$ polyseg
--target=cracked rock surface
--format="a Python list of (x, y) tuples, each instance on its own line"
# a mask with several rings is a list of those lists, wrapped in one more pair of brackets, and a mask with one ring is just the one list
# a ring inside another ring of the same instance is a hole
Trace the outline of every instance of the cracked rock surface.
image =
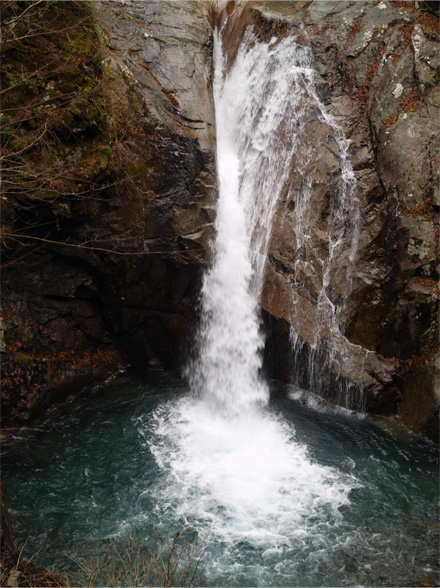
[[(344, 310), (342, 334), (334, 334), (319, 313), (318, 302), (322, 280), (317, 279), (327, 256), (328, 207), (335, 197), (335, 187), (340, 181), (340, 165), (328, 140), (329, 133), (311, 117), (306, 122), (308, 136), (313, 138), (315, 168), (309, 172), (313, 183), (308, 219), (310, 235), (302, 250), (295, 248), (295, 190), (299, 190), (307, 177), (298, 173), (291, 178), (290, 195), (281, 205), (273, 234), (266, 288), (261, 305), (270, 315), (286, 323), (285, 328), (277, 324), (276, 331), (288, 339), (288, 325), (293, 325), (298, 336), (299, 351), (296, 368), (300, 384), (310, 387), (306, 374), (313, 362), (320, 375), (319, 388), (329, 399), (356, 408), (355, 398), (345, 392), (354, 386), (361, 390), (363, 407), (370, 412), (400, 414), (403, 420), (417, 431), (438, 439), (439, 368), (438, 337), (439, 143), (437, 129), (440, 121), (439, 52), (439, 29), (438, 8), (431, 3), (397, 2), (316, 2), (253, 2), (252, 7), (261, 14), (260, 27), (280, 27), (280, 22), (289, 28), (289, 34), (310, 44), (317, 73), (315, 81), (319, 95), (326, 109), (350, 141), (349, 152), (356, 179), (359, 216), (357, 228), (348, 216), (345, 242), (334, 262), (327, 291), (332, 302), (337, 305), (345, 288), (349, 290)], [(356, 259), (350, 272), (346, 270), (354, 229), (357, 233)], [(297, 259), (308, 259), (308, 264), (302, 267)], [(287, 355), (278, 343), (278, 353)]]
[[(94, 23), (78, 41), (78, 52), (100, 39), (94, 92), (87, 93), (80, 110), (74, 110), (75, 124), (45, 147), (46, 167), (72, 167), (69, 173), (86, 175), (87, 184), (69, 183), (67, 196), (32, 202), (24, 225), (22, 212), (14, 219), (14, 230), (38, 238), (11, 242), (3, 274), (2, 358), (3, 362), (3, 423), (17, 425), (38, 419), (51, 405), (114, 374), (129, 363), (142, 370), (149, 366), (173, 368), (179, 365), (191, 333), (201, 273), (209, 255), (209, 243), (215, 209), (214, 120), (211, 81), (212, 28), (198, 2), (129, 1), (91, 3)], [(44, 85), (44, 92), (58, 95), (69, 81), (71, 57), (68, 52), (59, 58), (65, 72)], [(84, 17), (69, 13), (77, 9), (73, 2), (59, 5), (75, 23)], [(90, 58), (85, 56), (80, 75), (90, 80)], [(38, 230), (39, 218), (44, 216), (45, 228)]]

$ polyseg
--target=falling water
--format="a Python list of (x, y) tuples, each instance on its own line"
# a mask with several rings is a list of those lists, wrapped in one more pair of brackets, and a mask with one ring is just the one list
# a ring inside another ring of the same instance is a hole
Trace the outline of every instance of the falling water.
[(208, 525), (222, 548), (221, 560), (204, 563), (211, 583), (220, 582), (221, 573), (239, 573), (242, 548), (252, 555), (255, 576), (262, 561), (280, 562), (311, 542), (326, 550), (325, 529), (334, 530), (342, 521), (340, 506), (349, 504), (348, 493), (359, 484), (352, 476), (312, 461), (305, 446), (295, 442), (295, 432), (287, 422), (268, 408), (268, 387), (260, 375), (263, 341), (258, 310), (258, 301), (264, 279), (264, 266), (274, 216), (280, 196), (289, 177), (291, 161), (298, 144), (297, 121), (308, 106), (300, 89), (311, 74), (307, 50), (292, 38), (261, 43), (249, 28), (233, 62), (226, 67), (220, 34), (215, 37), (215, 93), (219, 197), (212, 265), (205, 275), (201, 296), (202, 313), (197, 358), (190, 364), (187, 373), (193, 395), (159, 407), (140, 429), (163, 474), (150, 491), (160, 521), (172, 509), (176, 518), (192, 525), (201, 534)]
[[(289, 258), (293, 260), (293, 272), (290, 317), (291, 328), (290, 339), (294, 360), (294, 371), (301, 370), (304, 376), (302, 382), (312, 391), (323, 394), (322, 371), (332, 370), (334, 360), (342, 350), (357, 347), (349, 342), (345, 336), (346, 304), (351, 290), (360, 230), (360, 206), (356, 180), (349, 154), (349, 141), (336, 121), (328, 112), (317, 91), (312, 53), (309, 46), (296, 47), (296, 59), (301, 62), (294, 88), (295, 98), (291, 102), (289, 132), (284, 139), (292, 149), (284, 151), (285, 161), (295, 177), (284, 174), (283, 181), (288, 180), (284, 200), (290, 212), (282, 211), (286, 222), (292, 223), (294, 240), (290, 247)], [(321, 224), (316, 218), (315, 206), (312, 198), (315, 171), (322, 153), (314, 143), (314, 125), (318, 121), (325, 130), (325, 143), (339, 164), (335, 174), (335, 188), (329, 200), (324, 231), (317, 229)], [(299, 336), (296, 325), (303, 320), (297, 306), (300, 290), (317, 293), (314, 320), (309, 319), (308, 330), (313, 332), (313, 340), (309, 341), (308, 360), (305, 366), (304, 342)], [(355, 385), (342, 379), (334, 382), (334, 387), (339, 387), (339, 403), (362, 410), (362, 395)], [(315, 360), (321, 355), (321, 367)], [(363, 359), (358, 356), (358, 364)]]
[(216, 73), (214, 87), (216, 114), (218, 171), (220, 190), (213, 265), (205, 276), (202, 291), (202, 323), (200, 331), (199, 357), (188, 373), (192, 386), (204, 398), (229, 414), (241, 414), (257, 404), (264, 404), (267, 399), (266, 385), (259, 379), (263, 339), (259, 326), (258, 303), (264, 281), (266, 256), (273, 222), (280, 196), (289, 178), (294, 153), (303, 148), (298, 127), (310, 102), (303, 88), (310, 85), (313, 73), (308, 49), (291, 38), (281, 40), (274, 38), (267, 44), (258, 42), (248, 28), (234, 62), (227, 72), (219, 37), (215, 46)]
[[(342, 162), (346, 148), (341, 133), (328, 121), (315, 92), (309, 51), (292, 38), (262, 43), (248, 30), (234, 61), (226, 69), (219, 35), (215, 40), (215, 91), (220, 191), (213, 262), (203, 281), (199, 354), (189, 367), (190, 393), (183, 382), (156, 382), (150, 390), (117, 391), (118, 402), (113, 406), (110, 393), (89, 398), (82, 414), (72, 411), (44, 435), (24, 432), (21, 471), (10, 471), (11, 503), (17, 511), (28, 510), (22, 534), (35, 525), (28, 557), (37, 553), (40, 540), (47, 547), (51, 563), (56, 552), (61, 562), (66, 538), (75, 541), (76, 554), (85, 545), (93, 550), (112, 539), (122, 543), (131, 534), (151, 542), (152, 535), (173, 536), (187, 526), (190, 541), (198, 541), (207, 547), (197, 571), (196, 583), (208, 586), (351, 586), (413, 584), (437, 568), (434, 512), (437, 493), (437, 466), (419, 448), (416, 461), (408, 449), (367, 425), (361, 416), (320, 404), (308, 394), (306, 407), (298, 401), (303, 392), (291, 389), (268, 404), (268, 386), (260, 377), (262, 340), (257, 304), (264, 279), (264, 264), (276, 208), (289, 196), (289, 176), (293, 161), (302, 175), (313, 162), (313, 148), (307, 140), (306, 116), (314, 116), (335, 132)], [(297, 221), (306, 218), (311, 184), (309, 175), (296, 194)], [(335, 226), (328, 258), (317, 273), (322, 284), (327, 268), (337, 262), (341, 226)], [(335, 204), (335, 211), (352, 197), (349, 166)], [(306, 223), (297, 233), (295, 246), (301, 255), (312, 236)], [(298, 255), (296, 270), (300, 274), (314, 260)], [(15, 466), (17, 455), (14, 442), (9, 460)], [(322, 292), (322, 309), (326, 307), (330, 292)], [(356, 242), (349, 245), (354, 257)]]

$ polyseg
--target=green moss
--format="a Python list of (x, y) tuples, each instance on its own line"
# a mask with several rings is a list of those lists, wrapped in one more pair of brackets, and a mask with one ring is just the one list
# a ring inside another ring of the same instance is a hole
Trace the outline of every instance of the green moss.
[(7, 108), (13, 112), (16, 107), (31, 106), (32, 99), (41, 98), (41, 93), (51, 80), (57, 88), (52, 98), (59, 103), (65, 94), (93, 88), (99, 82), (103, 68), (100, 57), (101, 51), (101, 41), (95, 25), (91, 6), (83, 2), (49, 2), (38, 3), (21, 19), (19, 14), (29, 7), (26, 3), (17, 3), (14, 26), (9, 27), (7, 18), (3, 20), (2, 33), (2, 72), (6, 87), (3, 98), (3, 108)]
[(107, 115), (101, 91), (96, 93), (83, 93), (73, 100), (68, 106), (66, 116), (71, 119), (69, 122), (72, 127), (79, 128), (84, 131), (96, 132), (101, 132), (105, 129), (106, 115)]
[[(48, 0), (31, 6), (27, 3), (9, 3), (0, 7), (2, 14), (1, 70), (3, 75), (2, 116), (2, 130), (4, 157), (4, 179), (2, 220), (9, 223), (20, 222), (30, 226), (73, 213), (75, 208), (71, 203), (76, 193), (80, 194), (79, 202), (83, 203), (89, 183), (95, 184), (113, 168), (113, 155), (106, 136), (108, 113), (108, 102), (103, 85), (102, 42), (96, 26), (91, 2), (69, 2)], [(78, 158), (78, 139), (81, 139), (83, 155)], [(11, 17), (16, 21), (12, 28), (8, 24)]]
[(113, 155), (113, 151), (111, 147), (107, 145), (101, 148), (97, 158), (97, 163), (99, 171), (100, 170), (106, 169), (108, 167), (110, 160)]
[(33, 355), (24, 353), (22, 352), (11, 352), (9, 355), (14, 359), (18, 361), (23, 364), (27, 365), (31, 364), (35, 361), (35, 357)]
[[(128, 90), (112, 81), (113, 70), (102, 60), (102, 42), (94, 21), (92, 3), (82, 2), (49, 2), (38, 4), (38, 21), (48, 32), (24, 43), (8, 42), (8, 31), (3, 37), (3, 69), (12, 76), (30, 76), (30, 83), (15, 86), (11, 83), (6, 91), (4, 129), (7, 134), (10, 161), (14, 164), (13, 151), (21, 150), (19, 165), (25, 173), (9, 182), (11, 187), (2, 214), (8, 225), (8, 232), (45, 239), (83, 241), (82, 229), (102, 225), (102, 215), (108, 212), (113, 198), (119, 199), (127, 188), (125, 177), (130, 177), (130, 188), (145, 193), (145, 198), (126, 210), (121, 217), (122, 230), (131, 230), (139, 225), (139, 217), (148, 209), (155, 206), (153, 191), (165, 164), (154, 149), (155, 157), (149, 155), (150, 143), (154, 146), (158, 132), (153, 123), (140, 131), (131, 121), (138, 118), (139, 106)], [(34, 142), (42, 128), (47, 128), (46, 134)], [(18, 244), (13, 256), (20, 254)], [(112, 87), (112, 92), (107, 90), (107, 83)], [(137, 159), (132, 153), (142, 153)], [(53, 34), (57, 26), (60, 34)]]

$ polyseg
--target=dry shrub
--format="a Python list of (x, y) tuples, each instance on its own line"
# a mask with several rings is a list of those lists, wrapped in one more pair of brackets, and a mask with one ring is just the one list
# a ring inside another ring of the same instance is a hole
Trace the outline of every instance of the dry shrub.
[(100, 586), (114, 587), (121, 586), (139, 587), (150, 586), (192, 586), (201, 560), (208, 546), (208, 537), (201, 541), (192, 538), (190, 528), (188, 527), (170, 539), (165, 538), (158, 530), (154, 531), (159, 540), (159, 546), (152, 547), (143, 540), (138, 540), (130, 536), (124, 543), (113, 540), (101, 547), (98, 552), (90, 552), (84, 555), (65, 554), (76, 564), (78, 571), (69, 573), (66, 579), (69, 586), (81, 586), (89, 588)]

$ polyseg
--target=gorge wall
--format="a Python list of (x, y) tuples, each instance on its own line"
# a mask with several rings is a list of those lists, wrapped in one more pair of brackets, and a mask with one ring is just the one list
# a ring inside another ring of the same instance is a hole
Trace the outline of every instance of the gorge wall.
[[(207, 261), (216, 197), (212, 79), (212, 26), (215, 20), (225, 25), (224, 36), (231, 60), (246, 26), (254, 26), (262, 37), (293, 35), (297, 43), (311, 46), (317, 102), (307, 111), (301, 131), (307, 140), (307, 157), (298, 152), (292, 161), (292, 172), (281, 197), (273, 231), (261, 304), (269, 336), (266, 354), (273, 374), (323, 394), (331, 401), (381, 414), (398, 414), (415, 430), (434, 438), (438, 435), (438, 205), (438, 60), (439, 19), (427, 2), (253, 2), (220, 6), (218, 18), (210, 2), (93, 2), (93, 11), (81, 3), (41, 3), (38, 21), (51, 24), (34, 36), (26, 36), (36, 26), (19, 2), (3, 3), (3, 65), (8, 85), (3, 102), (8, 126), (3, 205), (3, 419), (11, 425), (25, 422), (86, 381), (104, 379), (126, 363), (164, 367), (179, 366), (195, 322), (200, 275)], [(327, 250), (341, 188), (341, 137), (345, 137), (355, 182), (356, 207), (342, 206), (341, 239), (330, 264)], [(321, 303), (324, 272), (328, 278), (324, 296), (339, 310), (337, 330), (327, 318)], [(57, 23), (67, 34), (50, 35)], [(36, 53), (44, 67), (35, 68)], [(300, 207), (307, 191), (307, 206)]]
[(211, 95), (211, 26), (196, 2), (97, 2), (35, 3), (6, 2), (2, 3), (4, 90), (3, 103), (7, 137), (4, 142), (3, 243), (2, 418), (6, 424), (20, 424), (36, 418), (57, 399), (116, 373), (122, 365), (174, 367), (179, 364), (194, 318), (200, 272), (206, 260), (215, 200), (213, 105)]
[[(279, 209), (278, 219), (274, 227), (266, 287), (261, 305), (272, 316), (282, 321), (274, 326), (278, 338), (290, 339), (294, 354), (283, 353), (284, 363), (303, 387), (313, 389), (340, 404), (383, 414), (397, 413), (416, 430), (438, 439), (439, 364), (438, 359), (438, 220), (439, 194), (438, 137), (439, 107), (438, 60), (439, 19), (433, 12), (416, 8), (421, 5), (411, 2), (276, 2), (255, 5), (261, 15), (262, 34), (268, 35), (270, 29), (296, 36), (299, 43), (310, 43), (317, 74), (315, 84), (330, 120), (311, 108), (303, 130), (308, 151), (306, 164), (292, 164), (292, 176)], [(333, 214), (341, 189), (341, 157), (335, 124), (349, 140), (348, 152), (356, 181), (351, 198), (357, 200), (353, 208), (348, 201)], [(340, 312), (338, 329), (334, 329), (322, 301), (322, 283), (326, 278), (328, 303)], [(329, 239), (334, 232), (339, 239), (333, 259), (329, 261)], [(306, 210), (300, 208), (307, 182), (311, 183)], [(341, 219), (345, 225), (338, 236), (335, 227)], [(298, 234), (306, 222), (309, 232), (305, 237)]]

